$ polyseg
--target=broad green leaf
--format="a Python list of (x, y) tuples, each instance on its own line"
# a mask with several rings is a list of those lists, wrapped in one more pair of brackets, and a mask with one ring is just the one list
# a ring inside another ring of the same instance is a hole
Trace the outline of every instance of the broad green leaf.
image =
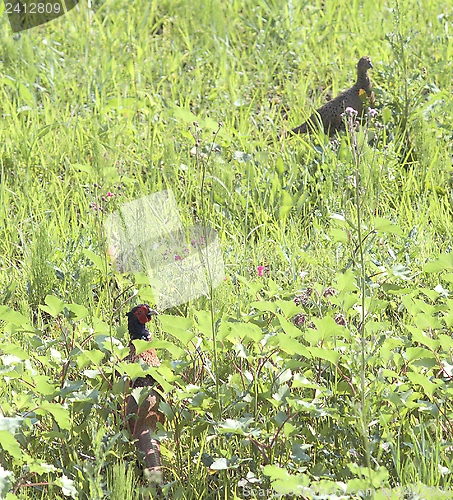
[(406, 351), (406, 355), (409, 362), (420, 359), (425, 358), (434, 358), (434, 354), (429, 350), (421, 347), (409, 347)]
[(248, 281), (247, 279), (243, 277), (238, 275), (237, 277), (236, 275), (236, 279), (246, 286), (249, 290), (249, 294), (253, 296), (254, 297), (262, 290), (264, 286), (263, 283), (259, 282), (255, 282), (253, 283)]
[(292, 300), (276, 300), (275, 303), (285, 316), (288, 319), (293, 317), (298, 313), (301, 311), (300, 306), (299, 306)]
[(291, 196), (287, 191), (283, 190), (284, 191), (280, 191), (281, 196), (280, 197), (280, 204), (278, 212), (279, 219), (284, 219), (290, 212), (294, 204)]
[(260, 328), (256, 325), (252, 323), (231, 323), (231, 336), (243, 342), (247, 343), (247, 340), (251, 340), (255, 342), (259, 342), (263, 339), (263, 334)]
[(71, 303), (73, 304), (69, 304), (69, 309), (76, 315), (73, 319), (74, 321), (78, 321), (88, 316), (88, 310), (85, 306), (77, 304)]
[(220, 322), (218, 331), (217, 338), (219, 342), (223, 342), (226, 339), (230, 338), (231, 332), (231, 323), (224, 319), (223, 318)]
[(148, 396), (150, 392), (150, 388), (148, 387), (135, 387), (130, 393), (130, 397), (132, 397), (136, 402), (139, 407), (145, 400)]
[(412, 381), (413, 383), (421, 386), (425, 392), (432, 396), (434, 392), (443, 382), (437, 379), (438, 384), (431, 382), (427, 377), (420, 373), (408, 372), (406, 375), (408, 379)]
[(336, 273), (335, 280), (337, 287), (338, 291), (349, 292), (358, 290), (358, 289), (353, 272), (349, 268), (346, 272), (342, 273)]
[(168, 351), (176, 358), (180, 358), (184, 356), (184, 350), (174, 344), (174, 343), (163, 340), (156, 340), (158, 339), (154, 340), (150, 343), (150, 347), (157, 349), (164, 349)]
[(284, 468), (279, 467), (275, 465), (265, 465), (262, 472), (272, 480), (279, 479), (284, 479), (288, 477), (289, 477), (287, 470)]
[(450, 271), (453, 270), (453, 253), (448, 253), (440, 256), (436, 259), (430, 262), (424, 266), (423, 271), (429, 273), (435, 273), (446, 270)]
[(185, 108), (177, 107), (175, 107), (171, 110), (171, 114), (175, 117), (191, 125), (193, 125), (194, 122), (198, 122), (198, 118), (189, 110)]
[(75, 499), (79, 498), (78, 497), (78, 493), (75, 484), (73, 480), (62, 474), (61, 478), (59, 478), (55, 480), (55, 484), (61, 487), (62, 489), (62, 493), (66, 496), (70, 496)]
[(275, 302), (267, 301), (263, 301), (255, 301), (251, 302), (250, 306), (260, 311), (265, 311), (273, 313), (276, 313), (277, 309), (277, 305)]
[(314, 382), (310, 381), (306, 377), (299, 373), (295, 373), (294, 375), (294, 379), (292, 385), (293, 388), (302, 387), (310, 389), (313, 389), (321, 391), (326, 391), (327, 389), (320, 386)]
[(417, 328), (411, 325), (406, 325), (406, 329), (411, 332), (413, 341), (415, 341), (426, 346), (430, 349), (434, 351), (439, 347), (439, 341), (433, 339), (427, 335), (426, 335), (424, 331)]
[(240, 435), (245, 435), (249, 426), (254, 420), (250, 418), (246, 418), (245, 420), (224, 419), (226, 420), (220, 424), (218, 428), (220, 433), (232, 433)]
[(307, 490), (310, 484), (310, 478), (305, 474), (289, 475), (286, 469), (271, 465), (266, 465), (263, 469), (263, 473), (267, 476), (269, 476), (272, 482), (272, 488), (274, 492), (285, 494), (285, 492), (291, 492), (291, 497), (297, 498), (301, 497), (307, 493)]
[(62, 312), (66, 304), (61, 300), (57, 297), (50, 295), (45, 296), (45, 301), (48, 307), (41, 305), (40, 308), (45, 311), (52, 316), (55, 317)]
[(341, 214), (334, 213), (330, 215), (330, 218), (333, 220), (331, 221), (341, 227), (346, 227), (347, 225), (345, 217)]
[(58, 470), (54, 465), (48, 464), (44, 462), (40, 462), (36, 459), (34, 462), (27, 464), (27, 466), (30, 472), (38, 474), (41, 474), (55, 472)]
[(18, 312), (6, 306), (0, 306), (0, 320), (7, 321), (15, 324), (19, 326), (26, 324), (28, 322), (28, 318), (27, 318)]
[(376, 231), (381, 232), (399, 235), (403, 235), (404, 234), (402, 230), (396, 225), (390, 221), (386, 219), (378, 217), (376, 217), (374, 221), (374, 227)]
[(195, 319), (198, 330), (208, 337), (206, 338), (212, 338), (212, 329), (211, 316), (210, 312), (203, 310), (198, 310)]
[(179, 316), (165, 315), (160, 315), (159, 320), (164, 331), (169, 334), (181, 341), (184, 346), (188, 346), (188, 345), (195, 335), (189, 330), (193, 328), (193, 323), (192, 319)]
[(404, 295), (409, 293), (413, 290), (412, 289), (391, 283), (383, 283), (382, 286), (382, 290), (386, 293), (390, 294), (391, 295)]
[(150, 342), (145, 340), (137, 339), (136, 339), (132, 341), (132, 342), (135, 347), (136, 351), (136, 355), (138, 356), (149, 349), (153, 347), (154, 347), (153, 342)]
[(229, 468), (229, 461), (225, 458), (218, 458), (211, 464), (210, 468), (213, 470), (225, 470)]
[(56, 394), (59, 390), (53, 385), (50, 382), (49, 384), (50, 378), (43, 374), (34, 376), (35, 386), (35, 391), (45, 397), (50, 397)]
[(397, 277), (408, 280), (411, 278), (411, 274), (409, 269), (405, 266), (401, 264), (398, 263), (388, 268), (389, 275)]
[(423, 313), (418, 313), (415, 317), (415, 323), (420, 329), (427, 330), (431, 329), (433, 330), (440, 329), (442, 326), (440, 321), (436, 318), (430, 315)]
[(100, 257), (100, 256), (93, 252), (87, 249), (83, 249), (83, 253), (94, 263), (97, 268), (101, 273), (105, 273), (106, 269), (106, 261)]
[(304, 346), (296, 340), (285, 334), (281, 332), (277, 333), (278, 343), (278, 347), (283, 351), (290, 355), (298, 354), (310, 357), (310, 353), (305, 346)]
[(299, 337), (303, 335), (302, 331), (284, 317), (278, 314), (278, 318), (281, 326), (286, 334), (290, 336), (291, 338), (295, 338)]
[(350, 238), (349, 237), (348, 233), (344, 230), (338, 228), (332, 227), (329, 232), (331, 238), (334, 243), (343, 243), (347, 244), (348, 243)]
[(318, 347), (313, 346), (307, 348), (314, 358), (320, 358), (328, 361), (336, 365), (341, 356), (341, 353), (334, 351), (330, 349), (326, 349)]
[[(325, 316), (322, 318), (313, 318), (313, 322), (316, 327), (316, 338), (324, 341), (332, 337), (339, 337), (348, 339), (350, 335), (347, 329), (343, 326), (336, 323), (334, 319), (330, 316)], [(308, 338), (306, 333), (305, 338)], [(314, 330), (313, 328), (308, 330)]]
[(117, 370), (121, 373), (125, 374), (132, 380), (138, 377), (144, 377), (146, 368), (147, 368), (145, 364), (137, 363), (121, 362), (116, 365)]
[(51, 403), (46, 401), (41, 401), (38, 408), (35, 411), (36, 414), (44, 414), (49, 413), (53, 417), (60, 428), (63, 429), (68, 430), (70, 427), (69, 412), (65, 405)]
[(135, 284), (139, 284), (148, 285), (150, 284), (150, 280), (149, 276), (143, 273), (138, 272), (134, 272), (136, 273), (133, 273), (135, 281)]
[(100, 365), (105, 355), (102, 351), (96, 350), (90, 350), (84, 352), (85, 356), (96, 366)]
[(397, 379), (397, 381), (400, 377), (400, 375), (396, 372), (392, 370), (388, 369), (383, 369), (381, 375), (382, 373), (382, 377), (393, 378)]
[(0, 446), (12, 456), (17, 460), (21, 460), (22, 456), (22, 451), (20, 446), (18, 442), (10, 432), (5, 430), (0, 430)]
[(443, 334), (441, 334), (438, 336), (438, 340), (443, 349), (448, 352), (451, 349), (453, 349), (453, 339), (451, 336)]
[[(11, 343), (12, 344), (0, 344), (0, 346), (4, 354), (8, 354), (14, 356), (18, 358), (16, 362), (20, 360), (25, 360), (30, 358), (29, 354), (19, 346)], [(7, 365), (15, 361), (11, 359), (7, 360), (3, 354), (2, 359), (3, 364)]]
[(78, 392), (80, 388), (85, 386), (84, 382), (82, 380), (78, 380), (74, 382), (73, 382), (66, 380), (64, 388), (61, 389), (61, 395), (64, 396), (73, 392)]

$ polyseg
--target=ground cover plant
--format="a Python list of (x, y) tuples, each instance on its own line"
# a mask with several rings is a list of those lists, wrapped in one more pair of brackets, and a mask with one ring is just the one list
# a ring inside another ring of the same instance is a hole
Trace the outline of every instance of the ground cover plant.
[[(452, 150), (452, 96), (453, 12), (448, 2), (333, 2), (231, 1), (120, 2), (115, 0), (84, 3), (61, 19), (13, 36), (3, 11), (0, 50), (1, 115), (0, 254), (0, 489), (2, 498), (171, 498), (175, 499), (314, 498), (451, 498), (453, 357)], [(125, 369), (119, 361), (127, 354), (126, 312), (136, 303), (153, 301), (146, 275), (117, 272), (109, 260), (103, 229), (106, 217), (125, 202), (166, 189), (173, 190), (184, 224), (215, 227), (222, 247), (226, 276), (221, 285), (198, 299), (163, 311), (151, 328), (162, 365), (153, 372), (163, 387), (166, 425), (158, 430), (164, 467), (162, 486), (148, 483), (124, 425)], [(358, 58), (370, 55), (376, 106), (359, 129), (353, 112), (344, 113), (348, 132), (331, 141), (321, 133), (285, 139), (281, 133), (302, 123), (317, 106), (352, 83)]]

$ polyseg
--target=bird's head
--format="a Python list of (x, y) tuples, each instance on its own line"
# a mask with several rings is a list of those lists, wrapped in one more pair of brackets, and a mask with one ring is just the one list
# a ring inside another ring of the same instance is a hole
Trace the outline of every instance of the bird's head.
[(151, 309), (148, 304), (140, 304), (132, 309), (129, 313), (125, 314), (128, 316), (128, 328), (131, 340), (140, 339), (145, 340), (149, 340), (149, 333), (145, 325), (148, 321), (152, 320), (152, 316), (159, 314), (155, 310)]
[(369, 69), (373, 69), (373, 66), (370, 57), (366, 56), (363, 56), (358, 62), (357, 68), (359, 72), (365, 72)]

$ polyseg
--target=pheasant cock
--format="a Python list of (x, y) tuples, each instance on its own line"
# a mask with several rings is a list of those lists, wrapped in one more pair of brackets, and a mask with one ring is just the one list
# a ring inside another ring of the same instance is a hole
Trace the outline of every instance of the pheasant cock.
[[(132, 395), (128, 396), (126, 412), (129, 416), (127, 423), (130, 433), (137, 440), (137, 448), (145, 454), (146, 467), (152, 472), (160, 472), (161, 464), (160, 446), (159, 441), (151, 436), (156, 430), (157, 422), (164, 423), (164, 414), (158, 410), (161, 397), (152, 387), (156, 385), (156, 381), (150, 376), (136, 378), (132, 383), (132, 388), (143, 387), (150, 387), (150, 392), (140, 406)], [(145, 303), (134, 307), (128, 314), (128, 329), (131, 340), (129, 344), (130, 352), (125, 361), (133, 363), (140, 359), (150, 366), (160, 366), (159, 359), (154, 348), (148, 349), (137, 356), (135, 347), (132, 341), (137, 339), (151, 341), (152, 336), (145, 325), (153, 316), (159, 314)]]
[(371, 89), (372, 85), (369, 77), (367, 73), (368, 69), (374, 69), (370, 58), (366, 56), (361, 58), (358, 62), (357, 67), (357, 80), (355, 84), (347, 90), (338, 95), (336, 98), (328, 102), (311, 115), (309, 119), (301, 125), (291, 130), (290, 136), (297, 134), (306, 133), (316, 129), (316, 123), (321, 119), (325, 134), (334, 135), (336, 131), (346, 130), (342, 115), (347, 107), (350, 107), (357, 111), (359, 117), (361, 117), (363, 110), (363, 102), (368, 99), (371, 105), (374, 103), (374, 94)]

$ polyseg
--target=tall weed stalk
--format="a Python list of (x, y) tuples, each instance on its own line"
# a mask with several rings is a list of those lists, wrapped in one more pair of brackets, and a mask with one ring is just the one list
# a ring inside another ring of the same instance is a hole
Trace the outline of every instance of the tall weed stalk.
[[(366, 352), (367, 342), (365, 330), (367, 319), (367, 309), (366, 298), (369, 291), (367, 284), (368, 278), (364, 253), (365, 240), (370, 234), (364, 235), (364, 204), (367, 198), (367, 190), (362, 187), (361, 168), (365, 161), (364, 152), (369, 125), (372, 117), (378, 114), (374, 109), (367, 109), (366, 123), (361, 140), (356, 120), (357, 112), (351, 108), (347, 108), (344, 117), (347, 133), (347, 138), (352, 157), (352, 161), (354, 168), (354, 174), (355, 196), (354, 203), (356, 227), (356, 246), (353, 252), (352, 259), (354, 263), (358, 252), (358, 258), (357, 275), (360, 292), (360, 320), (357, 326), (360, 338), (360, 402), (356, 408), (364, 445), (366, 466), (368, 470), (368, 475), (371, 487), (371, 453), (369, 444), (370, 438), (368, 431), (369, 423), (369, 414), (366, 396), (367, 387), (366, 382)], [(370, 162), (367, 166), (371, 173), (375, 157), (375, 148)]]

